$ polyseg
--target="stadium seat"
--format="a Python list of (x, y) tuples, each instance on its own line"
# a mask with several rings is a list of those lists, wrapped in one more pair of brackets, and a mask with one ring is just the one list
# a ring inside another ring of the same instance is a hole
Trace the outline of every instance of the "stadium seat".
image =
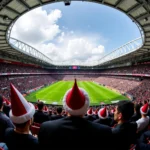
[(148, 138), (146, 140), (148, 145), (149, 143), (150, 145), (150, 139)]
[(131, 144), (130, 147), (130, 149), (128, 150), (135, 150), (136, 149), (136, 145), (135, 144)]
[(41, 126), (41, 124), (34, 122), (33, 125), (39, 127)]
[(31, 127), (31, 131), (32, 135), (35, 135), (33, 136), (38, 135), (40, 127), (39, 127), (32, 125)]

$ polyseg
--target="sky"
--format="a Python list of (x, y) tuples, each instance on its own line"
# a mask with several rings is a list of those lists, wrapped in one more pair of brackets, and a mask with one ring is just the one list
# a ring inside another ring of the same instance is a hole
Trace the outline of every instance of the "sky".
[(99, 4), (88, 2), (71, 2), (71, 6), (65, 6), (63, 2), (58, 2), (58, 3), (46, 5), (35, 9), (25, 14), (18, 19), (15, 24), (13, 28), (11, 33), (11, 37), (18, 39), (30, 45), (46, 55), (54, 62), (63, 63), (69, 63), (73, 65), (82, 64), (87, 64), (98, 62), (102, 57), (126, 43), (139, 37), (140, 37), (140, 33), (135, 23), (127, 16), (123, 13), (117, 10), (107, 6)]

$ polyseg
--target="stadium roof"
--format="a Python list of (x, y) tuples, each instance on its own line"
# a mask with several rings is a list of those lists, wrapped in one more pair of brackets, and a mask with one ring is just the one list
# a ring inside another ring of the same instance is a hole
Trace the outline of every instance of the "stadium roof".
[[(0, 56), (3, 57), (7, 57), (15, 59), (22, 61), (22, 60), (42, 64), (53, 65), (53, 62), (47, 57), (33, 48), (24, 43), (23, 43), (18, 40), (16, 40), (17, 44), (18, 42), (18, 47), (14, 46), (15, 45), (10, 44), (10, 33), (13, 26), (13, 25), (18, 18), (25, 13), (37, 7), (47, 4), (58, 2), (60, 2), (61, 1), (49, 0), (2, 0), (0, 3)], [(141, 33), (142, 44), (138, 47), (136, 51), (130, 51), (130, 53), (123, 53), (126, 55), (119, 55), (117, 51), (117, 54), (113, 53), (115, 57), (110, 57), (113, 58), (109, 62), (114, 62), (114, 59), (121, 60), (131, 57), (135, 58), (149, 52), (150, 48), (150, 0), (96, 0), (94, 1), (90, 0), (90, 2), (95, 2), (99, 4), (103, 4), (114, 8), (125, 13), (127, 15), (137, 24)], [(64, 1), (65, 5), (71, 4), (69, 0), (65, 0), (67, 1)], [(107, 64), (108, 60), (105, 62), (99, 63), (102, 64)], [(136, 41), (132, 41), (133, 44)], [(122, 49), (118, 49), (119, 52)], [(15, 39), (11, 39), (13, 40), (15, 41)]]

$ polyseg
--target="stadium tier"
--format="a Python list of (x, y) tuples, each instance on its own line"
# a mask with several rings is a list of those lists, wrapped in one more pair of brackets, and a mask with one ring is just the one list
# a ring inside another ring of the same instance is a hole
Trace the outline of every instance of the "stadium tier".
[[(27, 95), (29, 94), (28, 98), (30, 101), (35, 102), (39, 99), (44, 100), (48, 105), (53, 103), (57, 104), (61, 104), (62, 96), (71, 85), (67, 84), (65, 89), (62, 94), (58, 94), (59, 98), (56, 97), (51, 94), (44, 99), (45, 94), (43, 97), (36, 96), (39, 95), (37, 90), (39, 90), (44, 87), (50, 86), (50, 92), (52, 88), (51, 84), (55, 82), (62, 81), (72, 81), (76, 78), (79, 81), (87, 81), (87, 83), (94, 82), (104, 86), (110, 89), (115, 90), (121, 94), (128, 96), (125, 98), (125, 97), (113, 99), (109, 98), (106, 101), (106, 96), (103, 100), (103, 96), (100, 94), (95, 97), (90, 92), (93, 88), (92, 86), (88, 87), (89, 86), (85, 87), (91, 95), (91, 103), (96, 104), (106, 103), (107, 104), (112, 104), (111, 101), (119, 100), (123, 99), (128, 99), (134, 100), (138, 102), (150, 99), (150, 92), (149, 67), (148, 63), (143, 64), (139, 64), (127, 67), (123, 67), (107, 69), (98, 69), (94, 70), (88, 69), (73, 70), (67, 69), (45, 69), (38, 66), (30, 65), (12, 61), (7, 61), (7, 63), (1, 60), (1, 64), (0, 85), (0, 91), (2, 95), (9, 99), (10, 99), (9, 95), (10, 91), (9, 86), (11, 82), (20, 90), (22, 94)], [(54, 89), (54, 93), (58, 93), (62, 91), (63, 87), (61, 84), (62, 89)], [(31, 94), (30, 93), (36, 90), (35, 94)], [(97, 89), (98, 92), (101, 93), (101, 89)], [(49, 91), (47, 89), (47, 96)], [(94, 88), (96, 91), (96, 86)], [(104, 93), (104, 95), (109, 95)], [(34, 97), (32, 100), (32, 96)], [(111, 98), (111, 93), (110, 96)]]

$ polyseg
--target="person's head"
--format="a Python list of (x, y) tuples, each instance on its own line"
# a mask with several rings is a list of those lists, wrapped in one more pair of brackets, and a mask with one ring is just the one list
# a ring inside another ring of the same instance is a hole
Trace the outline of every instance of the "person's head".
[(100, 119), (107, 119), (108, 117), (108, 111), (106, 107), (103, 107), (105, 108), (101, 108), (98, 112), (98, 115)]
[(86, 113), (89, 106), (90, 101), (89, 98), (88, 93), (83, 89), (82, 88), (78, 88), (76, 80), (75, 81), (73, 88), (67, 91), (63, 99), (63, 106), (65, 110), (68, 114), (68, 115), (75, 116), (84, 116)]
[(49, 115), (52, 115), (52, 110), (49, 110)]
[(33, 119), (32, 118), (27, 121), (23, 123), (17, 124), (19, 123), (14, 123), (14, 124), (16, 128), (25, 129), (29, 127), (33, 122)]
[(134, 109), (135, 113), (140, 114), (140, 107), (142, 107), (138, 104), (134, 104)]
[(147, 116), (148, 111), (149, 107), (148, 109), (148, 103), (147, 103), (141, 107), (140, 110), (142, 116)]
[(117, 104), (116, 108), (115, 109), (114, 116), (114, 120), (118, 122), (123, 122), (127, 121), (133, 116), (134, 112), (134, 105), (131, 101), (127, 100), (122, 100), (124, 101), (119, 101)]
[(0, 111), (2, 109), (3, 105), (3, 98), (0, 94)]
[(11, 109), (9, 114), (10, 118), (14, 124), (18, 127), (24, 128), (26, 125), (30, 125), (30, 124), (32, 121), (33, 116), (35, 112), (35, 109), (33, 104), (27, 102), (26, 100), (20, 92), (16, 89), (14, 85), (11, 84), (10, 86), (11, 94), (11, 108), (13, 109)]
[(60, 114), (62, 113), (62, 107), (58, 107), (57, 109), (57, 113)]
[(90, 107), (87, 112), (87, 113), (88, 116), (92, 116), (93, 114), (93, 109), (94, 108)]
[(37, 105), (38, 109), (38, 110), (42, 111), (44, 106), (44, 104), (41, 100), (40, 103), (39, 101)]

